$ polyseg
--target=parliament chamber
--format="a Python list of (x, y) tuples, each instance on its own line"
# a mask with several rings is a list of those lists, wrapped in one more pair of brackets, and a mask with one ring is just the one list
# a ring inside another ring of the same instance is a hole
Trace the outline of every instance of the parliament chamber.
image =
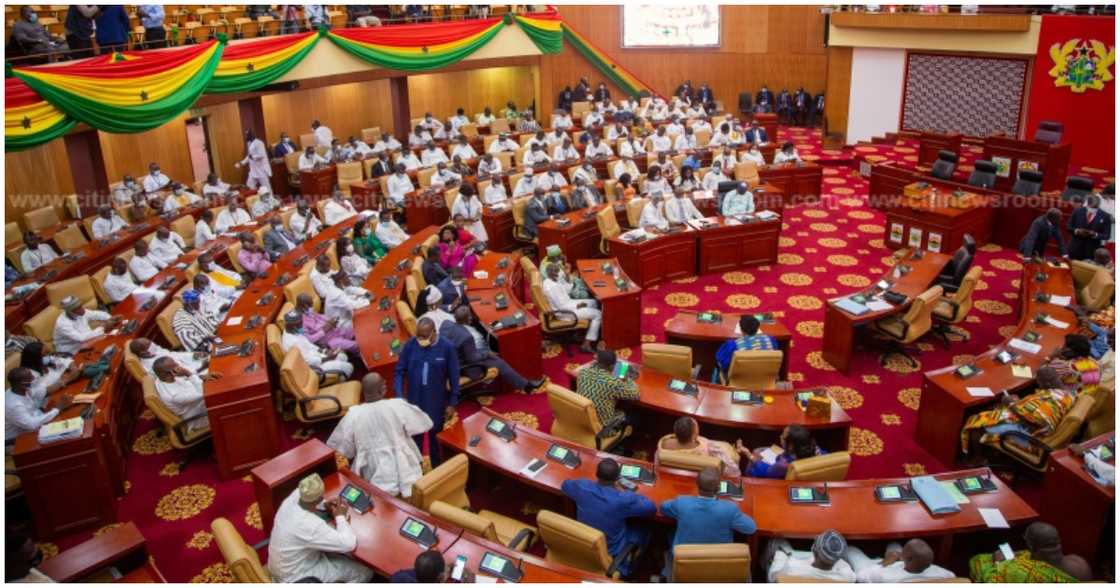
[(1114, 15), (1112, 6), (933, 5), (8, 5), (5, 126), (6, 581), (103, 582), (588, 582), (1009, 583), (1115, 581)]

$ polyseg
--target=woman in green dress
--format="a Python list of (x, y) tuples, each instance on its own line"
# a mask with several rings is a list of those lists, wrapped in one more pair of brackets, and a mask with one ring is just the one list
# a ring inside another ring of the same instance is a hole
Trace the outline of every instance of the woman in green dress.
[(372, 265), (386, 255), (388, 248), (378, 239), (369, 225), (366, 219), (361, 219), (355, 223), (352, 242), (356, 253)]

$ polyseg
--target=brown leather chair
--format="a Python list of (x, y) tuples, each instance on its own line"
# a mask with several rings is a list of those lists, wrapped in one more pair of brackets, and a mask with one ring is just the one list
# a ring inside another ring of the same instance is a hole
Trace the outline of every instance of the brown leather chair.
[(53, 239), (56, 245), (65, 253), (74, 252), (87, 246), (89, 242), (82, 232), (80, 223), (74, 223), (54, 235)]
[(690, 379), (694, 377), (694, 368), (691, 348), (686, 346), (654, 343), (643, 343), (641, 347), (641, 357), (642, 365), (655, 371), (664, 373), (680, 379)]
[(272, 581), (270, 574), (265, 566), (261, 562), (258, 554), (254, 548), (246, 543), (234, 526), (226, 519), (221, 517), (212, 521), (211, 526), (214, 538), (225, 561), (236, 582), (257, 584), (268, 583)]
[(351, 193), (351, 185), (360, 184), (364, 181), (362, 164), (359, 160), (337, 164), (336, 168), (337, 174), (337, 183), (341, 191), (349, 197)]
[(371, 128), (365, 128), (361, 129), (361, 140), (372, 147), (380, 138), (382, 132), (380, 126), (376, 126)]
[(361, 384), (356, 381), (348, 381), (321, 388), (319, 378), (305, 361), (300, 351), (296, 346), (286, 352), (280, 365), (281, 389), (295, 398), (295, 417), (303, 423), (312, 423), (330, 419), (339, 418), (345, 414), (349, 408), (361, 402)]
[(123, 361), (125, 369), (136, 382), (142, 385), (145, 378), (150, 376), (141, 363), (139, 358), (132, 352), (129, 343), (123, 346), (124, 359)]
[(763, 390), (775, 388), (777, 384), (783, 357), (783, 352), (779, 350), (744, 350), (734, 352), (724, 384), (750, 390)]
[(53, 206), (47, 206), (29, 211), (24, 214), (24, 225), (28, 231), (37, 231), (60, 224), (62, 219), (59, 217), (58, 210)]
[(734, 170), (734, 177), (736, 181), (746, 181), (751, 186), (758, 186), (761, 182), (757, 165), (753, 162), (748, 161), (739, 163)]
[(670, 434), (664, 436), (659, 440), (655, 456), (655, 465), (697, 472), (710, 467), (722, 472), (722, 462), (717, 456), (702, 455), (686, 451), (666, 449), (665, 442), (675, 436)]
[(284, 360), (285, 354), (282, 347), (282, 330), (275, 324), (268, 324), (266, 327), (266, 349), (271, 360), (278, 366), (282, 365)]
[[(422, 269), (424, 258), (420, 256), (415, 256), (412, 261), (410, 268), (410, 272), (409, 276), (412, 277), (416, 285), (418, 293), (426, 288), (428, 285), (424, 277)], [(410, 303), (415, 309), (415, 303), (414, 301)]]
[(427, 167), (417, 170), (416, 177), (418, 185), (422, 188), (426, 188), (431, 186), (431, 179), (436, 171), (436, 167)]
[(613, 207), (607, 206), (596, 213), (596, 221), (601, 236), (599, 250), (605, 255), (609, 255), (609, 239), (614, 238), (620, 235), (622, 231), (618, 224), (615, 212)]
[(629, 200), (626, 204), (626, 212), (628, 225), (635, 228), (640, 227), (640, 219), (641, 213), (647, 201), (647, 198), (641, 197), (636, 197)]
[[(525, 232), (525, 212), (530, 196), (521, 196), (513, 199), (511, 208), (514, 221), (514, 239), (519, 242), (527, 244), (532, 243), (537, 243), (537, 237), (531, 236)], [(512, 176), (510, 181), (513, 182)]]
[(156, 417), (163, 427), (170, 443), (175, 449), (186, 450), (203, 442), (209, 438), (211, 434), (208, 418), (206, 414), (196, 416), (189, 419), (183, 419), (170, 410), (159, 397), (152, 377), (145, 375), (142, 383), (143, 397), (145, 405)]
[(241, 265), (238, 259), (238, 254), (242, 247), (240, 240), (234, 242), (229, 244), (226, 251), (233, 270), (238, 273), (244, 273), (244, 269)]
[(313, 309), (318, 313), (321, 306), (321, 302), (308, 275), (300, 275), (283, 286), (283, 290), (286, 302), (295, 306), (299, 295), (305, 293), (311, 295), (313, 302)]
[(571, 441), (585, 447), (605, 451), (610, 451), (632, 433), (632, 428), (628, 425), (621, 431), (604, 429), (599, 420), (598, 415), (591, 400), (563, 387), (551, 383), (547, 385), (548, 402), (554, 417), (551, 434), (556, 437)]
[(939, 286), (935, 286), (918, 295), (911, 303), (907, 311), (903, 314), (881, 319), (875, 322), (875, 330), (885, 336), (890, 345), (887, 352), (882, 355), (880, 359), (881, 364), (886, 365), (888, 357), (892, 354), (899, 354), (913, 367), (917, 367), (917, 362), (911, 357), (904, 346), (918, 340), (932, 329), (932, 313), (935, 303), (943, 295), (943, 289)]
[(104, 287), (104, 283), (111, 270), (111, 266), (107, 265), (98, 270), (94, 273), (91, 280), (93, 289), (99, 302), (104, 305), (109, 305), (113, 303)]
[(69, 279), (48, 283), (46, 287), (46, 295), (49, 304), (61, 307), (61, 301), (68, 296), (76, 296), (85, 308), (93, 309), (97, 307), (97, 297), (90, 275), (81, 275)]
[(1088, 272), (1084, 266), (1074, 271), (1075, 283), (1077, 290), (1077, 302), (1090, 311), (1102, 310), (1112, 304), (1115, 290), (1115, 282), (1112, 272), (1094, 264), (1088, 264), (1084, 262), (1074, 261), (1074, 268), (1077, 264), (1092, 265), (1092, 273)]
[(1037, 472), (1045, 472), (1049, 457), (1052, 452), (1063, 449), (1073, 442), (1081, 432), (1096, 401), (1092, 393), (1083, 393), (1078, 395), (1074, 404), (1064, 416), (1052, 433), (1041, 438), (1015, 431), (1001, 434), (996, 445), (997, 450)]
[(973, 305), (972, 295), (982, 273), (982, 267), (974, 266), (964, 276), (956, 292), (949, 296), (943, 296), (935, 302), (932, 313), (934, 321), (932, 332), (943, 340), (945, 347), (949, 347), (948, 335), (952, 333), (957, 334), (967, 339), (967, 335), (953, 329), (952, 325), (964, 321)]
[(546, 547), (545, 560), (616, 579), (620, 579), (619, 567), (633, 555), (633, 550), (626, 552), (616, 559), (611, 557), (607, 549), (606, 538), (602, 532), (595, 528), (551, 511), (542, 509), (537, 514), (537, 526), (540, 536)]
[(23, 323), (24, 331), (27, 335), (35, 337), (49, 347), (53, 345), (53, 339), (54, 327), (58, 317), (62, 314), (62, 308), (52, 305), (48, 305), (47, 307)]
[(465, 454), (458, 454), (427, 473), (413, 484), (411, 495), (409, 499), (412, 504), (426, 511), (430, 511), (433, 503), (439, 501), (450, 505), (455, 508), (465, 509), (470, 507), (470, 501), (465, 492), (465, 488), (469, 473), (469, 461)]
[(512, 532), (516, 533), (511, 537), (502, 538), (497, 525), (494, 521), (465, 509), (456, 507), (442, 501), (437, 500), (432, 503), (429, 510), (433, 517), (459, 527), (476, 536), (504, 545), (508, 548), (523, 552), (528, 550), (535, 542), (537, 531), (535, 527), (518, 524), (519, 529), (515, 531), (512, 527), (504, 530), (508, 533)]
[(173, 317), (178, 310), (182, 308), (182, 303), (180, 299), (174, 298), (156, 317), (157, 326), (172, 350), (179, 350), (183, 349), (182, 343), (176, 335), (172, 326)]
[(7, 247), (18, 243), (22, 243), (23, 232), (21, 230), (19, 224), (13, 221), (5, 223), (5, 234), (6, 238), (5, 243)]
[(398, 300), (396, 303), (397, 312), (401, 322), (410, 337), (415, 337), (417, 329), (417, 319), (411, 307), (404, 301)]
[(539, 272), (530, 277), (529, 282), (531, 299), (536, 307), (542, 333), (546, 338), (561, 339), (568, 335), (576, 334), (585, 331), (590, 325), (590, 321), (581, 319), (573, 312), (565, 310), (553, 310), (551, 304), (543, 292), (543, 286)]
[(678, 544), (673, 549), (673, 561), (670, 582), (718, 583), (750, 582), (751, 559), (749, 545), (742, 543), (728, 543), (726, 544)]
[(792, 461), (787, 468), (785, 480), (814, 481), (843, 481), (846, 477), (850, 466), (851, 458), (849, 452), (841, 451)]

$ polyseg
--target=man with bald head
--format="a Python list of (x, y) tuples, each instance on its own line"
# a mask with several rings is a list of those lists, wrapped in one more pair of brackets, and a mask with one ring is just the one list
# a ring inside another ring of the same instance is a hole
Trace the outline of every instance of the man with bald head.
[(129, 349), (138, 359), (143, 367), (149, 374), (154, 376), (154, 363), (161, 357), (169, 357), (188, 370), (201, 375), (207, 373), (209, 361), (209, 354), (205, 352), (175, 351), (168, 350), (146, 338), (139, 337), (129, 342)]
[(887, 545), (884, 557), (880, 559), (869, 558), (859, 547), (849, 546), (843, 558), (855, 572), (857, 582), (866, 583), (889, 583), (936, 580), (946, 580), (956, 577), (951, 571), (933, 564), (934, 553), (931, 547), (921, 539), (912, 539), (904, 545), (894, 542)]
[(5, 393), (5, 443), (13, 443), (19, 435), (37, 430), (42, 426), (54, 420), (60, 413), (71, 405), (73, 399), (67, 395), (61, 396), (50, 410), (45, 411), (33, 397), (32, 388), (36, 377), (30, 368), (16, 366), (8, 375), (9, 387)]
[(1074, 554), (1068, 554), (1063, 556), (1060, 566), (1062, 570), (1079, 581), (1084, 582), (1092, 581), (1093, 577), (1092, 569), (1089, 563), (1081, 556)]
[(208, 419), (198, 418), (207, 414), (203, 393), (203, 379), (216, 379), (218, 374), (209, 374), (201, 376), (180, 365), (170, 357), (164, 356), (156, 359), (153, 364), (154, 377), (154, 387), (162, 403), (173, 413), (182, 419), (191, 421), (187, 427), (187, 431), (196, 431), (209, 427)]
[(1027, 549), (1015, 552), (1015, 558), (1009, 561), (1005, 560), (1001, 551), (997, 550), (991, 554), (978, 554), (969, 561), (970, 578), (975, 582), (992, 583), (1034, 583), (1075, 582), (1075, 578), (1068, 573), (1061, 567), (1064, 559), (1060, 538), (1057, 529), (1052, 525), (1042, 522), (1035, 522), (1027, 527), (1023, 536)]
[[(401, 350), (394, 374), (394, 385), (396, 397), (405, 398), (425, 412), (434, 425), (428, 433), (429, 453), (432, 468), (440, 464), (439, 447), (436, 435), (442, 430), (447, 408), (456, 406), (459, 401), (459, 387), (460, 369), (458, 356), (453, 344), (440, 336), (431, 318), (422, 318), (418, 321), (415, 337), (406, 342)], [(413, 439), (419, 447), (423, 438), (417, 434)]]
[[(734, 541), (733, 531), (746, 535), (753, 534), (757, 529), (755, 522), (741, 511), (738, 506), (728, 500), (719, 500), (720, 474), (715, 468), (705, 467), (697, 476), (698, 496), (682, 496), (663, 502), (659, 507), (662, 515), (677, 521), (676, 531), (672, 540), (672, 546), (683, 544), (715, 544), (730, 543)], [(666, 558), (665, 577), (670, 576), (672, 552)]]
[(148, 242), (140, 238), (134, 245), (134, 254), (129, 262), (129, 267), (132, 273), (140, 283), (146, 282), (157, 274), (168, 265), (168, 262), (151, 252)]
[(420, 450), (412, 437), (421, 435), (432, 429), (434, 423), (420, 408), (401, 398), (384, 399), (385, 383), (379, 374), (372, 372), (363, 377), (361, 381), (363, 404), (351, 407), (339, 422), (326, 443), (350, 461), (350, 469), (381, 489), (396, 496), (410, 497), (412, 486), (422, 475)]

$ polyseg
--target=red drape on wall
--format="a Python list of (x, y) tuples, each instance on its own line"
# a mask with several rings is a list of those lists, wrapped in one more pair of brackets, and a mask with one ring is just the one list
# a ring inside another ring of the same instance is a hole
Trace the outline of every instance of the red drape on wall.
[[(1057, 120), (1065, 125), (1064, 140), (1073, 143), (1072, 164), (1108, 169), (1114, 169), (1115, 113), (1115, 79), (1104, 81), (1102, 89), (1087, 88), (1080, 92), (1075, 92), (1073, 87), (1056, 85), (1056, 78), (1050, 73), (1056, 64), (1050, 50), (1055, 46), (1059, 53), (1070, 40), (1080, 39), (1078, 46), (1072, 48), (1073, 54), (1084, 48), (1091, 59), (1103, 59), (1093, 48), (1091, 42), (1095, 40), (1103, 44), (1108, 52), (1115, 52), (1114, 17), (1060, 16), (1043, 16), (1030, 93), (1030, 102), (1025, 138), (1031, 139), (1041, 120)], [(1115, 63), (1109, 63), (1107, 68), (1110, 75), (1115, 75)]]

